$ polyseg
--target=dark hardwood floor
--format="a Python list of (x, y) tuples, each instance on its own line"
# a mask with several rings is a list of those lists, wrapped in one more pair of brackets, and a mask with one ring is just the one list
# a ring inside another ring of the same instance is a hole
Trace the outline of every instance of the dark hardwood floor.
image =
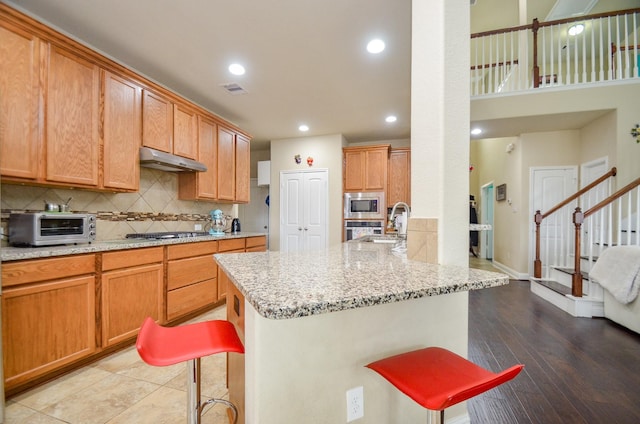
[(525, 364), (524, 371), (513, 380), (467, 402), (472, 423), (543, 423), (547, 424), (598, 423), (640, 423), (640, 336), (604, 318), (574, 318), (531, 293), (528, 281), (513, 281), (505, 286), (469, 292), (469, 359), (495, 372), (517, 363)]

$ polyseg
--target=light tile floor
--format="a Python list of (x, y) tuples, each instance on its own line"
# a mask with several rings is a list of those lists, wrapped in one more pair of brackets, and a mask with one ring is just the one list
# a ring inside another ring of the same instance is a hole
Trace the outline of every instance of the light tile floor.
[[(156, 367), (148, 365), (141, 360), (134, 345), (103, 359), (15, 397), (6, 402), (5, 423), (54, 424), (66, 423), (75, 424), (123, 424), (137, 423), (170, 424), (186, 422), (186, 365), (182, 363), (166, 367)], [(226, 379), (226, 354), (220, 354), (203, 358), (201, 362), (201, 392), (203, 399), (212, 397), (227, 398)], [(218, 404), (205, 408), (202, 424), (228, 423), (225, 405)], [(196, 318), (192, 322), (226, 318), (226, 307), (222, 306)]]

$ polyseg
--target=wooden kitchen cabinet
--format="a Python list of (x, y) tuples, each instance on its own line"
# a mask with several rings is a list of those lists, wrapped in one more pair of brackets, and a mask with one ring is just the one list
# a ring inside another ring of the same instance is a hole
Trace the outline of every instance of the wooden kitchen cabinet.
[[(236, 407), (238, 411), (238, 416), (237, 423), (245, 423), (245, 364), (244, 355), (232, 353), (227, 354), (227, 374), (229, 394), (229, 399)], [(244, 345), (245, 339), (244, 331), (245, 327), (245, 304), (243, 295), (234, 284), (229, 283), (228, 287), (229, 293), (229, 298), (226, 304), (227, 316), (227, 320), (234, 325), (239, 337)], [(222, 273), (227, 281), (229, 280), (225, 273)]]
[(189, 243), (167, 247), (167, 297), (166, 320), (169, 321), (215, 303), (218, 299), (218, 267), (212, 255), (218, 251), (218, 240), (196, 243)]
[(250, 139), (240, 134), (236, 134), (235, 145), (236, 143), (235, 150), (235, 203), (248, 203), (250, 200)]
[(141, 88), (133, 82), (113, 74), (107, 71), (103, 71), (102, 85), (104, 104), (103, 139), (103, 154), (101, 162), (103, 166), (103, 176), (102, 187), (119, 191), (137, 191), (139, 186), (139, 147), (141, 143), (141, 124), (142, 92)]
[(410, 148), (400, 148), (391, 150), (389, 159), (388, 186), (386, 198), (388, 207), (392, 207), (396, 203), (401, 201), (411, 205), (411, 153)]
[(235, 133), (224, 127), (218, 126), (218, 155), (217, 168), (218, 190), (218, 200), (235, 201), (235, 184), (236, 172), (235, 149)]
[(217, 199), (217, 183), (218, 179), (217, 166), (217, 159), (218, 155), (217, 148), (217, 125), (214, 121), (203, 116), (198, 116), (198, 160), (207, 166), (207, 172), (184, 172), (179, 174), (179, 199), (184, 200), (213, 200)]
[(17, 386), (87, 357), (96, 352), (95, 329), (95, 254), (59, 258), (28, 260), (2, 263), (2, 328), (5, 390), (8, 394)]
[(14, 178), (34, 180), (38, 177), (40, 139), (38, 130), (39, 114), (39, 101), (41, 97), (41, 88), (39, 84), (40, 56), (41, 42), (39, 38), (13, 26), (0, 17), (0, 94), (0, 170), (3, 180)]
[(142, 129), (142, 145), (151, 148), (169, 153), (173, 153), (173, 105), (169, 99), (161, 95), (149, 90), (143, 90)]
[(157, 321), (162, 321), (164, 316), (163, 270), (163, 247), (136, 249), (135, 254), (128, 250), (102, 253), (101, 300), (102, 348), (104, 348), (126, 340), (135, 338), (142, 323), (146, 317), (151, 317)]
[(99, 69), (97, 65), (53, 45), (49, 45), (46, 102), (45, 138), (46, 142), (46, 180), (50, 182), (97, 187), (98, 182), (99, 124)]
[[(218, 249), (218, 253), (234, 253), (245, 252), (246, 241), (245, 238), (238, 238), (236, 239), (227, 239), (219, 241)], [(227, 290), (228, 286), (232, 284), (228, 279), (225, 273), (218, 267), (218, 300), (224, 299), (226, 298)]]
[(388, 161), (390, 145), (375, 145), (373, 146), (364, 146), (343, 148), (343, 188), (344, 192), (386, 191), (387, 181)]
[(180, 156), (192, 159), (197, 160), (197, 146), (198, 141), (197, 136), (197, 115), (194, 110), (182, 104), (174, 104), (173, 121), (173, 153)]
[(245, 252), (262, 252), (266, 251), (266, 236), (257, 236), (253, 237), (246, 237), (246, 242)]

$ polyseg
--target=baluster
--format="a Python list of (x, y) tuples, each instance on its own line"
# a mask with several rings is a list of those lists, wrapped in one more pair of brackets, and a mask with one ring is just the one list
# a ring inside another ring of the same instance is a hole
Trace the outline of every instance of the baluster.
[[(591, 58), (592, 56), (591, 65), (591, 81), (592, 83), (596, 81), (596, 73), (595, 69), (596, 57), (597, 56), (595, 50), (595, 38), (594, 30), (595, 32), (593, 25), (591, 25), (592, 30), (591, 33)], [(582, 59), (586, 61), (586, 56)]]
[(637, 57), (638, 59), (638, 29), (636, 20), (637, 16), (637, 13), (633, 13), (633, 28), (634, 28), (633, 32), (634, 36), (633, 35), (634, 43), (633, 41), (634, 49), (634, 56), (637, 60), (634, 60), (634, 70), (633, 77), (637, 78), (640, 74), (639, 73)]
[(616, 15), (615, 19), (616, 39), (617, 52), (616, 57), (616, 64), (617, 68), (616, 77), (618, 79), (622, 79), (622, 53), (620, 48), (619, 19), (619, 15)]
[(599, 76), (599, 80), (602, 81), (604, 80), (604, 65), (606, 62), (606, 58), (604, 50), (602, 34), (603, 34), (603, 25), (602, 18), (599, 18), (599, 47), (598, 51), (599, 51), (600, 72)]

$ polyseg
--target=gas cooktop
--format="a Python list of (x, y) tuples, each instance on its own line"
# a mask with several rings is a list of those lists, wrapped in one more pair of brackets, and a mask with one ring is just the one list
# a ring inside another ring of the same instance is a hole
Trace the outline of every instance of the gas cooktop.
[(185, 238), (205, 236), (211, 235), (207, 232), (187, 231), (177, 231), (175, 232), (164, 232), (142, 233), (135, 233), (127, 234), (125, 238), (134, 239), (164, 239)]

